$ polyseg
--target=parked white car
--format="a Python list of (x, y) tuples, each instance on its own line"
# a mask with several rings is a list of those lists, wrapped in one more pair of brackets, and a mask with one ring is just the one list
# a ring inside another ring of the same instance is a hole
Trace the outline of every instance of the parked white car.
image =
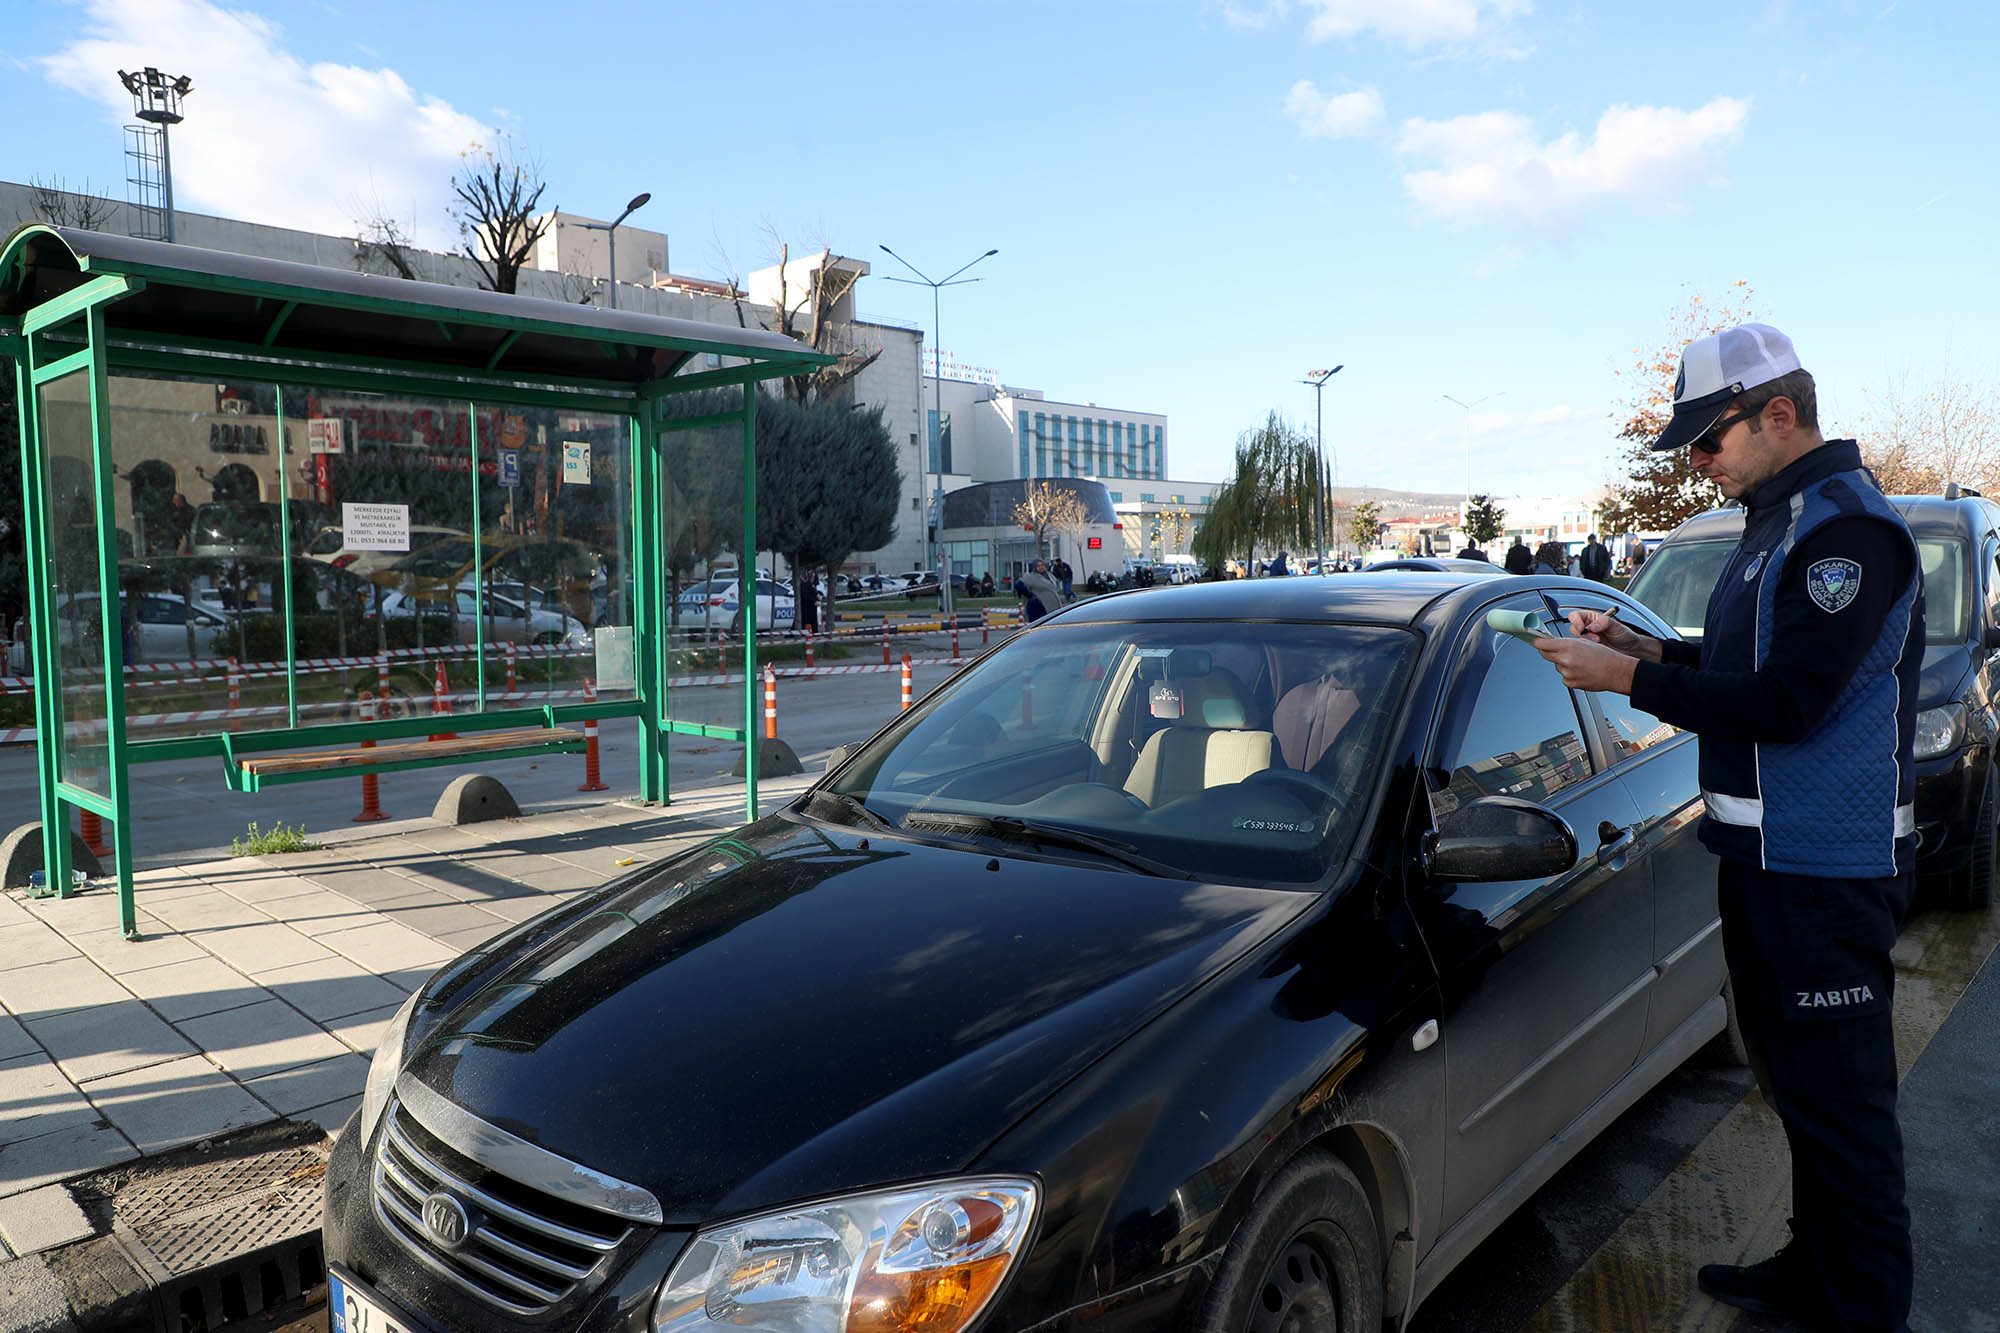
[(451, 602), (438, 598), (420, 599), (404, 592), (391, 592), (383, 595), (384, 616), (427, 615), (453, 619), (455, 643), (474, 643), (481, 632), (476, 622), (484, 618), (486, 641), (585, 648), (592, 644), (591, 632), (580, 621), (564, 612), (528, 606), (515, 599), (489, 591), (482, 600), (470, 586), (460, 586)]
[[(711, 632), (739, 632), (742, 628), (740, 590), (735, 574), (716, 576), (683, 591), (678, 601), (680, 627), (702, 629)], [(772, 578), (761, 576), (756, 581), (757, 629), (792, 628), (796, 623), (796, 600), (791, 592)]]
[[(188, 624), (191, 617), (194, 629), (193, 660), (211, 660), (228, 656), (225, 617), (198, 606), (191, 608), (178, 593), (140, 593), (130, 649), (136, 662), (189, 660)], [(91, 593), (63, 599), (57, 611), (67, 666), (101, 662), (99, 594)], [(28, 638), (24, 621), (17, 623), (14, 641), (8, 647), (7, 666), (14, 675), (31, 673)]]

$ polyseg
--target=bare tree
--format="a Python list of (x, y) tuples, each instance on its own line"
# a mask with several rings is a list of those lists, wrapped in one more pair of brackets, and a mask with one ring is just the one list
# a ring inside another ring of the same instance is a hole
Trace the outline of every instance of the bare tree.
[(1025, 497), (1013, 510), (1013, 520), (1024, 529), (1035, 534), (1037, 555), (1046, 556), (1046, 534), (1051, 531), (1072, 533), (1080, 531), (1088, 521), (1088, 512), (1077, 493), (1070, 489), (1057, 487), (1047, 481), (1036, 481), (1028, 486)]
[[(814, 350), (837, 358), (829, 365), (783, 380), (785, 393), (799, 404), (826, 399), (851, 381), (882, 355), (882, 348), (864, 346), (852, 322), (834, 319), (835, 308), (852, 292), (862, 273), (859, 266), (835, 262), (829, 247), (823, 245), (809, 281), (794, 301), (789, 288), (788, 246), (768, 225), (766, 231), (777, 248), (778, 294), (771, 313), (776, 325), (760, 320), (760, 326), (805, 343)], [(739, 294), (735, 300), (740, 325), (746, 321), (743, 300)], [(731, 285), (741, 291), (732, 272)]]
[(378, 209), (360, 221), (354, 242), (356, 267), (365, 272), (381, 272), (380, 266), (385, 265), (403, 279), (416, 280), (418, 276), (410, 260), (410, 252), (415, 248), (414, 243), (398, 219), (389, 213)]
[(1927, 388), (1912, 390), (1905, 382), (1883, 395), (1877, 408), (1870, 413), (1864, 431), (1863, 456), (1885, 490), (1896, 493), (1937, 491), (1946, 482), (1956, 482), (1991, 495), (2000, 487), (2000, 390), (1953, 376), (1948, 370)]
[(520, 273), (549, 224), (548, 216), (536, 217), (546, 188), (539, 159), (523, 154), (511, 138), (503, 136), (498, 151), (479, 145), (467, 151), (451, 186), (457, 201), (450, 210), (460, 229), (462, 252), (477, 264), (489, 290), (514, 294)]
[(61, 176), (47, 182), (38, 177), (31, 177), (32, 207), (37, 216), (54, 225), (87, 230), (102, 230), (112, 219), (118, 205), (107, 196), (92, 193), (87, 177), (80, 193), (67, 191)]

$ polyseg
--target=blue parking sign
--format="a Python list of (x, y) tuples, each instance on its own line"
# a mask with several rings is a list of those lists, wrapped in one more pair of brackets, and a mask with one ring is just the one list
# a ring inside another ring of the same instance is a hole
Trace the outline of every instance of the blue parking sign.
[(520, 486), (519, 450), (512, 448), (500, 448), (499, 453), (499, 484), (503, 487), (516, 487)]

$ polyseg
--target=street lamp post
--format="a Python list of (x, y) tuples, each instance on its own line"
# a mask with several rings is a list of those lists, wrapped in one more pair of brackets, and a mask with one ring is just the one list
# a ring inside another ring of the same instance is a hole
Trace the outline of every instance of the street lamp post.
[[(1464, 409), (1462, 420), (1462, 435), (1466, 459), (1466, 479), (1464, 508), (1465, 522), (1469, 523), (1471, 488), (1471, 454), (1469, 428), (1470, 411), (1483, 403), (1504, 395), (1504, 391), (1498, 391), (1467, 403), (1449, 394), (1442, 395), (1444, 399)], [(1468, 544), (1470, 539), (1468, 531)]]
[(579, 222), (578, 226), (584, 229), (607, 231), (609, 275), (608, 290), (608, 304), (611, 309), (617, 309), (616, 292), (615, 235), (617, 227), (632, 213), (650, 201), (650, 192), (644, 192), (631, 199), (623, 211), (610, 224)]
[(163, 75), (156, 67), (147, 66), (139, 73), (119, 71), (121, 81), (134, 98), (136, 116), (159, 127), (162, 205), (166, 239), (170, 244), (175, 240), (174, 209), (172, 185), (169, 128), (185, 119), (180, 108), (181, 101), (192, 89), (191, 77)]
[(1315, 388), (1315, 505), (1314, 524), (1315, 556), (1322, 574), (1327, 572), (1324, 524), (1327, 505), (1324, 482), (1326, 470), (1323, 433), (1322, 390), (1327, 380), (1344, 369), (1344, 363), (1330, 369), (1310, 371), (1302, 382)]
[[(934, 491), (941, 497), (943, 477), (941, 383), (942, 379), (940, 294), (941, 288), (983, 280), (959, 276), (979, 262), (998, 253), (997, 248), (989, 250), (965, 264), (942, 280), (931, 280), (913, 264), (884, 244), (879, 247), (917, 276), (913, 279), (885, 275), (886, 281), (928, 286), (933, 291), (934, 417), (931, 438), (931, 449), (936, 476)], [(920, 506), (926, 523), (925, 556), (927, 564), (938, 571), (941, 585), (941, 610), (948, 615), (954, 611), (950, 571), (944, 568), (932, 543), (941, 539), (942, 518), (941, 504), (934, 524), (930, 510), (930, 498), (923, 495), (923, 469), (919, 466)]]

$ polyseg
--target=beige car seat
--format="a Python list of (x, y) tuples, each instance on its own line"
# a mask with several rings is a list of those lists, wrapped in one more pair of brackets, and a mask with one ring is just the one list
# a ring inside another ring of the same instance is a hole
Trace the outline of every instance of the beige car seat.
[(1247, 727), (1248, 706), (1244, 691), (1232, 674), (1220, 670), (1175, 681), (1183, 690), (1183, 714), (1147, 739), (1123, 788), (1154, 808), (1213, 787), (1234, 783), (1273, 766), (1275, 744), (1272, 732)]

